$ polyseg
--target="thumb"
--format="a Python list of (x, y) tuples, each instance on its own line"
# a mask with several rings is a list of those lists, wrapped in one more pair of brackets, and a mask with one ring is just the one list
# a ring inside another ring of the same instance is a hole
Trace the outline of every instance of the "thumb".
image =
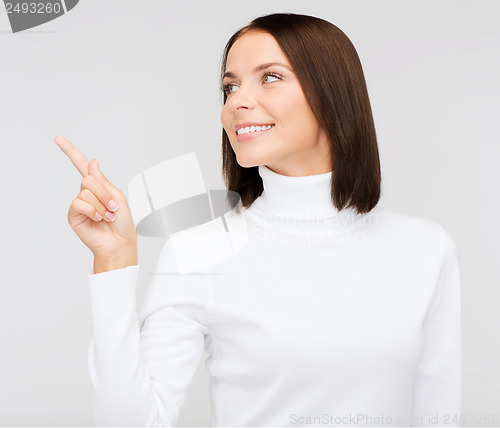
[(93, 176), (102, 184), (109, 190), (111, 191), (118, 190), (111, 184), (113, 183), (109, 182), (102, 172), (100, 171), (97, 159), (93, 159), (89, 164), (88, 169), (89, 174)]
[[(91, 175), (96, 178), (99, 179), (102, 174), (99, 169), (97, 159), (93, 159), (89, 162), (88, 167), (88, 171), (89, 175)], [(101, 181), (102, 183), (102, 180), (98, 180)]]

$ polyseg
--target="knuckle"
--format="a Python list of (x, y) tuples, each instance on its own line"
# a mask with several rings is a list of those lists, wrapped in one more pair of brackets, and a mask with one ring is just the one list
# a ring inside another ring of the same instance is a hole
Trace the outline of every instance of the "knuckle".
[(88, 175), (84, 177), (83, 178), (81, 182), (81, 188), (88, 187), (89, 187), (93, 179), (93, 177), (89, 175)]
[(87, 188), (83, 188), (80, 193), (80, 196), (85, 200), (92, 195), (92, 192)]
[(72, 213), (77, 212), (78, 212), (77, 206), (78, 206), (77, 198), (75, 198), (71, 203), (69, 209), (68, 208), (67, 218), (69, 222), (71, 218), (72, 217)]

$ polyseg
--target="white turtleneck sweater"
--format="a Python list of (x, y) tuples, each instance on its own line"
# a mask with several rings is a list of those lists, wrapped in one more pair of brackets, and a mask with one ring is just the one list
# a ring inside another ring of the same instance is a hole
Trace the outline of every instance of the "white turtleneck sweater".
[(89, 270), (93, 336), (88, 350), (92, 417), (95, 425), (120, 426), (175, 426), (179, 409), (205, 349), (208, 354), (206, 364), (209, 375), (213, 426), (416, 426), (460, 426), (461, 400), (461, 294), (457, 248), (450, 234), (437, 223), (375, 207), (369, 214), (356, 215), (354, 210), (336, 211), (330, 199), (330, 173), (292, 178), (278, 174), (263, 166), (258, 166), (265, 192), (244, 212), (249, 238), (244, 248), (229, 259), (196, 273), (180, 275), (170, 239), (166, 241), (160, 252), (156, 270), (139, 311), (135, 312), (138, 265), (96, 274)]

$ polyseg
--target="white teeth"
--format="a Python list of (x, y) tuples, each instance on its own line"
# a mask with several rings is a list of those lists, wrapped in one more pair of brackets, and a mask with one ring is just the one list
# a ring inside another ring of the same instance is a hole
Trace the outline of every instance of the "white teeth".
[(238, 135), (246, 134), (250, 132), (258, 132), (266, 130), (271, 128), (274, 125), (269, 125), (265, 126), (252, 126), (248, 127), (248, 126), (244, 128), (240, 128), (237, 132)]

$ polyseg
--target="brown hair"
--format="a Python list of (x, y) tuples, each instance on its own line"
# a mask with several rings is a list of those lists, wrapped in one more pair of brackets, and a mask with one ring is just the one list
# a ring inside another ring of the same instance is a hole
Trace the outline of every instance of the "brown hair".
[[(360, 60), (351, 41), (338, 27), (327, 21), (311, 16), (286, 13), (277, 13), (259, 17), (233, 34), (227, 43), (222, 55), (221, 84), (226, 68), (227, 57), (230, 49), (237, 39), (250, 30), (266, 31), (273, 36), (288, 59), (301, 85), (304, 94), (318, 122), (325, 132), (330, 143), (333, 169), (331, 184), (331, 201), (338, 210), (351, 207), (359, 213), (366, 213), (376, 206), (380, 198), (381, 186), (380, 162), (374, 123), (365, 80)], [(243, 207), (249, 207), (263, 191), (263, 185), (257, 166), (246, 168), (239, 165), (224, 128), (222, 134), (222, 171), (227, 190), (239, 194)], [(228, 96), (224, 92), (224, 105)]]

